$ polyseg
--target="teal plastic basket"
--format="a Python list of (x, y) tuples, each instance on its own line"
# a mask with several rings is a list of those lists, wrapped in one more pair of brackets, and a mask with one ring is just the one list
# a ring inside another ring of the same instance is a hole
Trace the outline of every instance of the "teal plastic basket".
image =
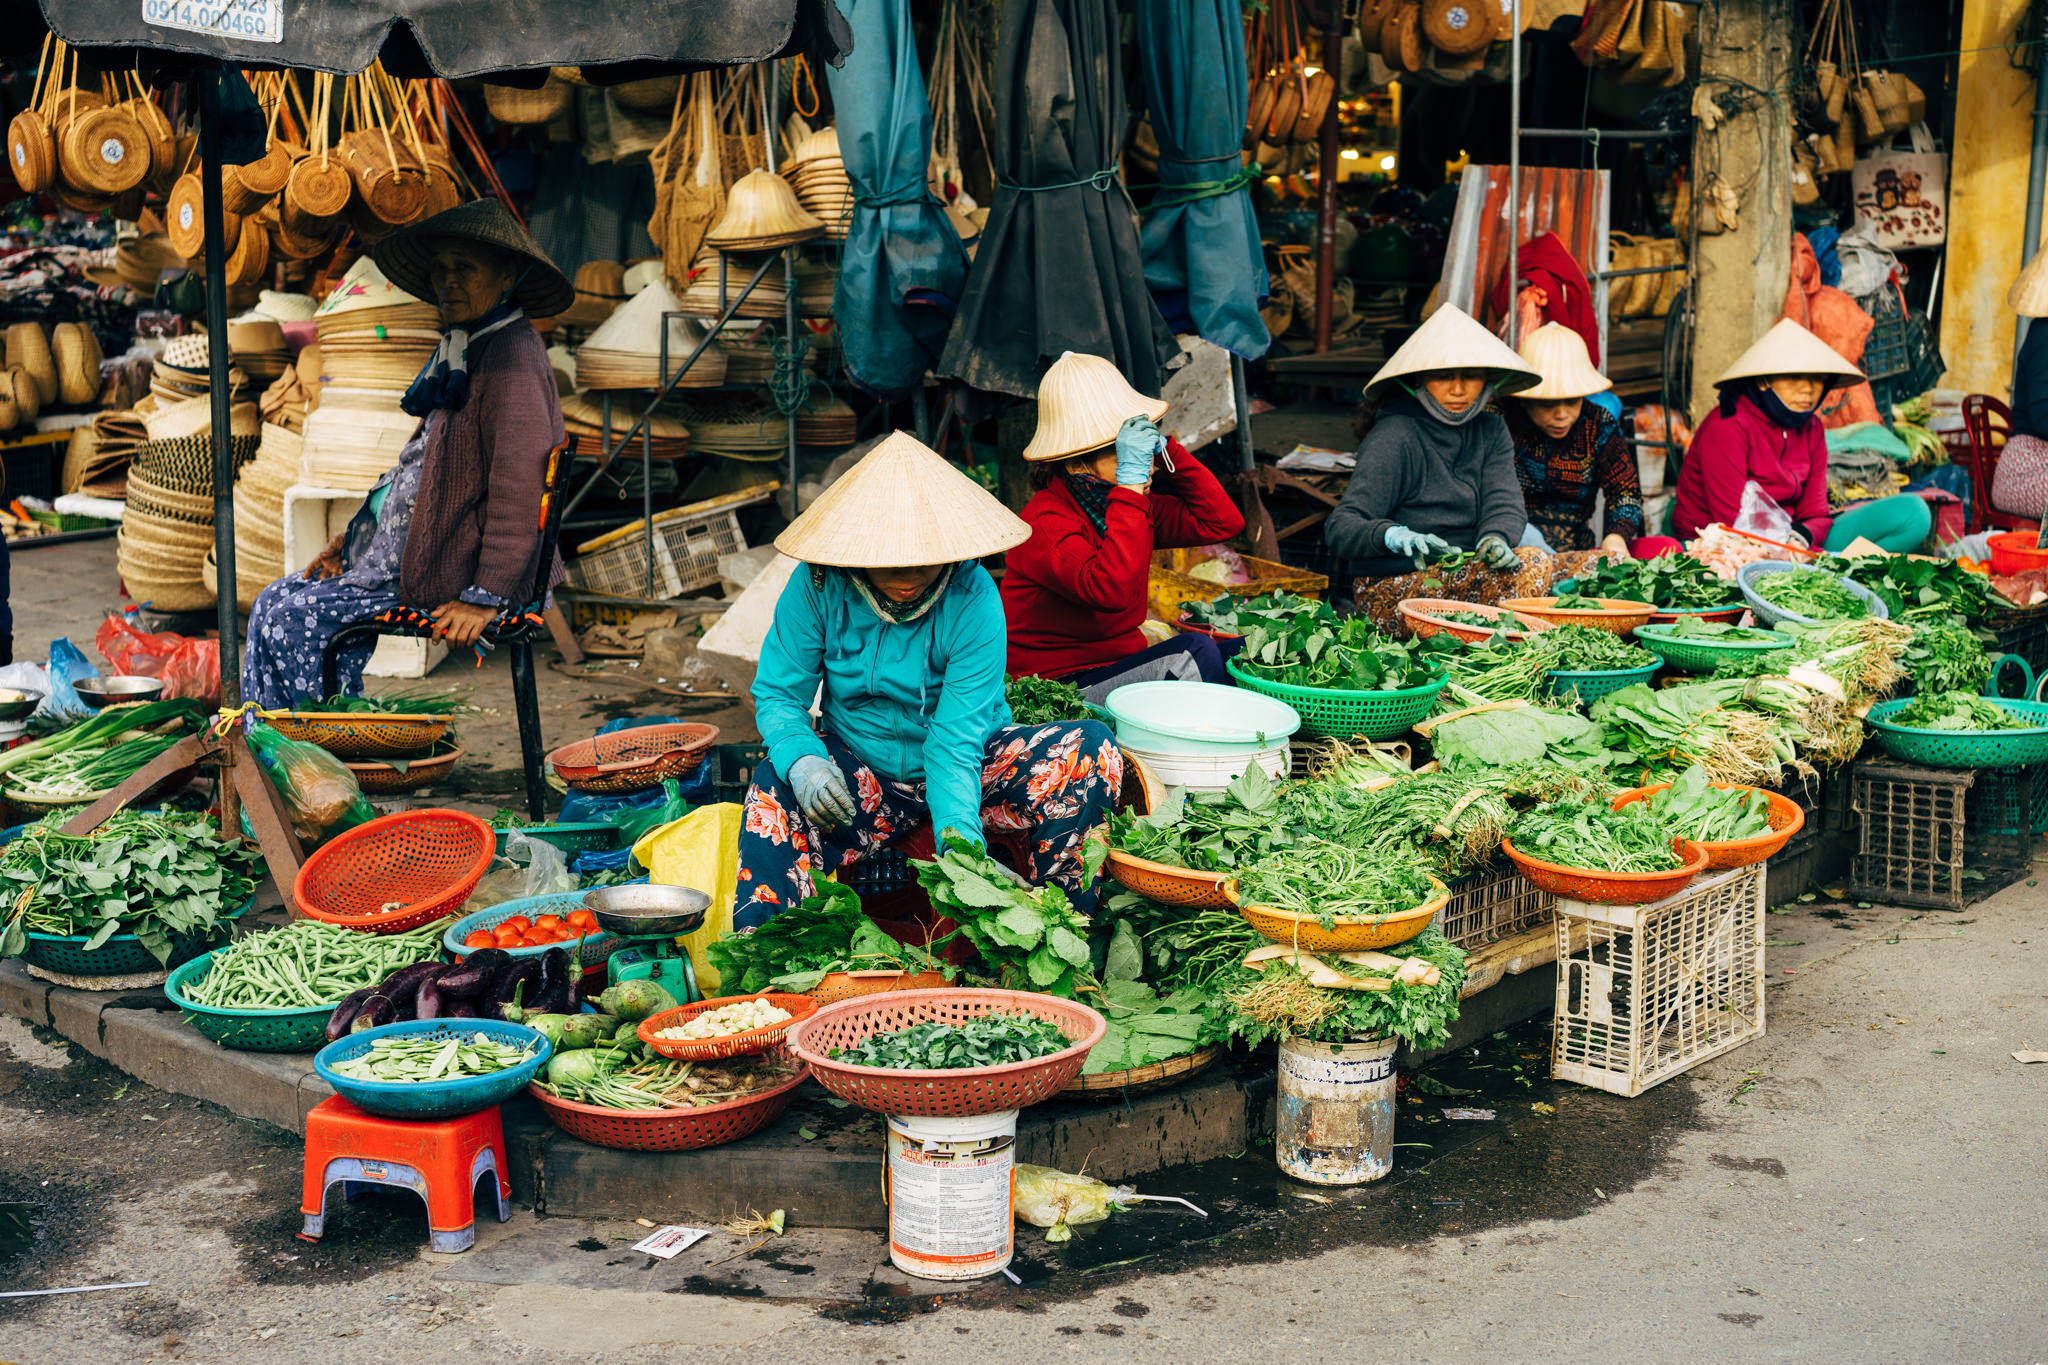
[(1946, 731), (1915, 728), (1894, 724), (1888, 718), (1911, 704), (1911, 699), (1895, 699), (1873, 705), (1867, 717), (1881, 746), (1894, 757), (1905, 762), (1940, 768), (2015, 768), (2048, 762), (2048, 703), (2000, 699), (1996, 704), (2019, 716), (2037, 721), (2034, 727), (2021, 730), (1981, 731)]
[(522, 827), (510, 830), (502, 829), (496, 831), (495, 850), (499, 856), (505, 856), (509, 834), (518, 833), (532, 839), (547, 843), (567, 854), (585, 851), (611, 851), (617, 849), (619, 830), (615, 825), (605, 822), (582, 822)]
[(1637, 628), (1636, 643), (1657, 655), (1669, 666), (1682, 672), (1709, 673), (1724, 662), (1734, 658), (1786, 649), (1796, 642), (1793, 637), (1772, 631), (1770, 641), (1718, 640), (1702, 637), (1674, 637), (1668, 633), (1676, 627), (1672, 624), (1652, 624)]
[[(322, 1048), (314, 1057), (315, 1072), (344, 1098), (372, 1115), (409, 1120), (460, 1117), (492, 1107), (522, 1090), (549, 1060), (553, 1049), (546, 1037), (525, 1026), (484, 1019), (409, 1020), (348, 1035)], [(444, 1042), (459, 1036), (466, 1038), (482, 1033), (492, 1041), (520, 1046), (537, 1040), (537, 1050), (522, 1064), (483, 1076), (467, 1076), (444, 1081), (413, 1083), (357, 1080), (332, 1071), (333, 1066), (370, 1051), (379, 1037), (418, 1036)]]
[(211, 969), (217, 948), (174, 968), (163, 986), (165, 994), (199, 1032), (224, 1047), (236, 1050), (288, 1053), (313, 1052), (325, 1044), (324, 1028), (336, 1005), (332, 1004), (292, 1009), (225, 1009), (198, 1003), (186, 994), (186, 989), (203, 979)]
[(1661, 660), (1647, 665), (1617, 670), (1553, 670), (1546, 678), (1546, 694), (1552, 697), (1563, 697), (1575, 691), (1581, 704), (1589, 704), (1625, 687), (1649, 682), (1662, 665)]
[[(463, 946), (463, 940), (473, 931), (494, 929), (507, 918), (520, 914), (532, 920), (549, 913), (566, 918), (571, 911), (583, 908), (584, 891), (577, 891), (514, 899), (461, 917), (444, 933), (443, 946), (457, 961), (473, 949)], [(554, 946), (568, 950), (579, 970), (589, 971), (603, 965), (612, 954), (628, 942), (623, 938), (603, 931), (580, 939), (554, 944), (504, 950), (515, 958), (538, 957)]]
[(1299, 714), (1301, 723), (1297, 734), (1308, 737), (1389, 739), (1401, 734), (1429, 715), (1448, 678), (1441, 672), (1434, 680), (1411, 688), (1371, 692), (1304, 687), (1265, 680), (1242, 670), (1234, 659), (1225, 666), (1239, 687), (1288, 703)]
[[(213, 933), (195, 933), (174, 940), (168, 964), (160, 963), (135, 934), (114, 934), (97, 948), (86, 950), (90, 936), (63, 936), (29, 932), (24, 962), (47, 971), (75, 977), (109, 977), (147, 974), (182, 965), (222, 944), (231, 933), (226, 923)], [(253, 894), (241, 907), (222, 918), (230, 922), (249, 912), (255, 903)]]

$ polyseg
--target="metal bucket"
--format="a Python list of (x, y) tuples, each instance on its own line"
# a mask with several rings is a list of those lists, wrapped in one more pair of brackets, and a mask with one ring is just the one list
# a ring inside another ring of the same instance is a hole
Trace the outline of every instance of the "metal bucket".
[(1393, 1038), (1336, 1044), (1288, 1038), (1280, 1042), (1275, 1144), (1278, 1166), (1290, 1177), (1317, 1184), (1348, 1185), (1365, 1183), (1384, 1177), (1391, 1170), (1396, 1103), (1393, 1057), (1399, 1043)]
[(889, 1116), (884, 1191), (889, 1208), (889, 1247), (892, 1263), (912, 1275), (935, 1280), (965, 1280), (993, 1274), (1008, 1265), (1014, 1252), (1013, 1178), (1018, 1110), (963, 1117)]

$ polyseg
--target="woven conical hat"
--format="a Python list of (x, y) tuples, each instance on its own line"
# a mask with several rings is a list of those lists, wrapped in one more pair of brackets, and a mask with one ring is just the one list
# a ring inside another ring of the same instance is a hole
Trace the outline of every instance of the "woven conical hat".
[(356, 261), (317, 309), (316, 316), (321, 317), (373, 308), (383, 308), (427, 302), (404, 291), (387, 279), (370, 256), (364, 255)]
[(1516, 396), (1530, 401), (1557, 401), (1583, 397), (1612, 388), (1612, 382), (1592, 365), (1585, 341), (1576, 331), (1557, 323), (1549, 323), (1525, 337), (1520, 349), (1521, 357), (1542, 376), (1538, 385), (1520, 391)]
[(1027, 461), (1059, 460), (1113, 443), (1123, 422), (1136, 415), (1157, 421), (1170, 407), (1164, 400), (1146, 397), (1133, 388), (1110, 360), (1068, 350), (1049, 368), (1037, 387), (1038, 419), (1034, 436), (1022, 453)]
[(749, 247), (786, 244), (822, 234), (825, 225), (803, 207), (789, 183), (776, 173), (761, 170), (742, 176), (728, 191), (726, 211), (704, 240), (714, 247)]
[(1368, 398), (1380, 397), (1400, 379), (1418, 383), (1425, 374), (1449, 370), (1484, 370), (1502, 393), (1515, 393), (1539, 383), (1539, 376), (1508, 346), (1458, 307), (1446, 304), (1422, 324), (1381, 368), (1364, 390)]
[(1790, 318), (1782, 319), (1748, 349), (1714, 382), (1719, 386), (1746, 379), (1793, 375), (1810, 375), (1844, 381), (1830, 387), (1838, 387), (1864, 379), (1862, 372), (1844, 359), (1816, 335)]
[(820, 157), (839, 157), (841, 153), (839, 136), (836, 126), (829, 126), (812, 133), (796, 145), (791, 160), (792, 168), (807, 160)]
[[(656, 279), (619, 307), (583, 342), (582, 350), (654, 356), (660, 355), (663, 315), (677, 311), (680, 304), (664, 282)], [(686, 318), (670, 318), (668, 352), (672, 368), (689, 355), (703, 335), (701, 327)]]
[(955, 563), (999, 553), (1027, 541), (1031, 529), (972, 479), (909, 434), (897, 431), (880, 443), (831, 486), (774, 540), (778, 551), (808, 563), (855, 569)]
[(2006, 297), (2007, 306), (2018, 315), (2033, 318), (2048, 316), (2048, 252), (2037, 251), (2010, 288)]

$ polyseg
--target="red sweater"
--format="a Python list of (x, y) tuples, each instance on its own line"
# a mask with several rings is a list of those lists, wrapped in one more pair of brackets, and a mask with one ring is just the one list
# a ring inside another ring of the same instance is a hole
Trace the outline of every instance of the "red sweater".
[(1752, 481), (1783, 508), (1816, 548), (1823, 542), (1833, 522), (1827, 495), (1827, 451), (1822, 422), (1810, 419), (1795, 430), (1778, 425), (1747, 396), (1737, 399), (1733, 416), (1723, 417), (1718, 407), (1700, 424), (1685, 455), (1675, 495), (1674, 526), (1680, 537), (1691, 538), (1710, 523), (1735, 524), (1746, 483)]
[(1109, 495), (1106, 534), (1099, 534), (1061, 479), (1034, 495), (1021, 514), (1032, 529), (1031, 539), (1008, 554), (1001, 591), (1009, 628), (1009, 672), (1057, 677), (1112, 663), (1146, 647), (1139, 626), (1147, 615), (1149, 570), (1153, 550), (1212, 544), (1242, 533), (1245, 519), (1216, 478), (1174, 441), (1168, 445), (1177, 472), (1156, 474), (1149, 493), (1117, 486)]

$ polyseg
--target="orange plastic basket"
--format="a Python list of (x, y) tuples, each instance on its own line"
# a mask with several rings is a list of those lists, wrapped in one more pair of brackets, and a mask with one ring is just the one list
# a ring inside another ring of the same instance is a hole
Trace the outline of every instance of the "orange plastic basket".
[(1238, 899), (1237, 882), (1234, 877), (1224, 883), (1225, 894), (1248, 923), (1271, 941), (1309, 952), (1339, 952), (1375, 950), (1403, 943), (1419, 935), (1449, 902), (1449, 887), (1438, 878), (1430, 877), (1431, 895), (1417, 907), (1384, 915), (1364, 917), (1335, 917), (1332, 930), (1324, 930), (1317, 919), (1263, 905), (1247, 904)]
[(1105, 866), (1113, 878), (1127, 889), (1162, 904), (1199, 908), (1223, 908), (1231, 904), (1222, 887), (1229, 874), (1224, 872), (1204, 872), (1161, 864), (1110, 849)]
[(1671, 896), (1684, 889), (1709, 865), (1707, 851), (1697, 843), (1689, 840), (1675, 841), (1677, 851), (1687, 861), (1677, 870), (1652, 873), (1619, 873), (1568, 867), (1534, 858), (1517, 850), (1509, 839), (1503, 839), (1501, 848), (1534, 886), (1563, 898), (1598, 904), (1645, 904)]
[[(680, 1060), (714, 1060), (756, 1053), (780, 1043), (791, 1024), (815, 1014), (820, 1006), (809, 995), (772, 992), (715, 997), (666, 1010), (642, 1020), (637, 1029), (638, 1038), (659, 1055)], [(713, 1038), (685, 1040), (658, 1037), (660, 1030), (680, 1026), (694, 1017), (726, 1005), (759, 999), (788, 1012), (792, 1019)]]
[[(1032, 992), (979, 988), (884, 993), (839, 1002), (790, 1027), (787, 1046), (832, 1094), (871, 1111), (895, 1115), (938, 1117), (980, 1115), (1021, 1108), (1053, 1097), (1080, 1073), (1090, 1049), (1106, 1035), (1107, 1021), (1093, 1009), (1074, 1001)], [(855, 1047), (873, 1033), (891, 1032), (930, 1020), (954, 1026), (990, 1013), (1026, 1013), (1055, 1024), (1074, 1044), (1050, 1056), (1001, 1066), (942, 1070), (873, 1068), (832, 1060), (832, 1052)]]
[(310, 856), (300, 868), (292, 889), (293, 900), (306, 916), (326, 923), (377, 933), (402, 933), (453, 913), (467, 899), (490, 865), (495, 849), (494, 832), (484, 820), (462, 811), (422, 808), (382, 817), (340, 834)]
[(1402, 600), (1398, 605), (1399, 612), (1414, 638), (1427, 638), (1439, 633), (1448, 633), (1467, 643), (1481, 643), (1491, 638), (1495, 630), (1444, 619), (1441, 613), (1450, 611), (1473, 612), (1503, 620), (1509, 641), (1518, 641), (1549, 628), (1550, 623), (1540, 618), (1489, 605), (1445, 599), (1412, 598)]
[[(1770, 833), (1745, 839), (1720, 841), (1697, 841), (1708, 854), (1708, 870), (1726, 870), (1762, 862), (1776, 855), (1803, 826), (1805, 814), (1799, 805), (1781, 794), (1766, 789), (1721, 782), (1709, 782), (1713, 789), (1759, 791), (1767, 798)], [(1645, 800), (1668, 787), (1668, 782), (1628, 790), (1615, 797), (1612, 806), (1618, 811), (1630, 803)]]
[(845, 1000), (876, 994), (909, 990), (948, 989), (953, 985), (940, 973), (935, 971), (914, 973), (893, 969), (881, 969), (828, 973), (807, 995), (821, 1007)]
[(1554, 625), (1585, 625), (1625, 636), (1641, 625), (1647, 624), (1656, 612), (1654, 604), (1630, 600), (1598, 598), (1600, 609), (1560, 609), (1551, 605), (1558, 599), (1547, 597), (1504, 599), (1499, 605), (1504, 609)]
[(666, 779), (694, 771), (721, 731), (714, 725), (690, 722), (635, 727), (571, 743), (550, 753), (546, 760), (567, 785), (577, 791), (610, 795), (629, 794), (658, 786)]
[[(531, 1084), (527, 1091), (559, 1128), (577, 1138), (598, 1146), (635, 1151), (680, 1151), (714, 1146), (744, 1138), (768, 1125), (783, 1113), (810, 1072), (801, 1065), (792, 1077), (773, 1088), (742, 1098), (708, 1106), (667, 1110), (620, 1110), (563, 1100)], [(777, 1047), (777, 1054), (788, 1060), (787, 1049)]]

